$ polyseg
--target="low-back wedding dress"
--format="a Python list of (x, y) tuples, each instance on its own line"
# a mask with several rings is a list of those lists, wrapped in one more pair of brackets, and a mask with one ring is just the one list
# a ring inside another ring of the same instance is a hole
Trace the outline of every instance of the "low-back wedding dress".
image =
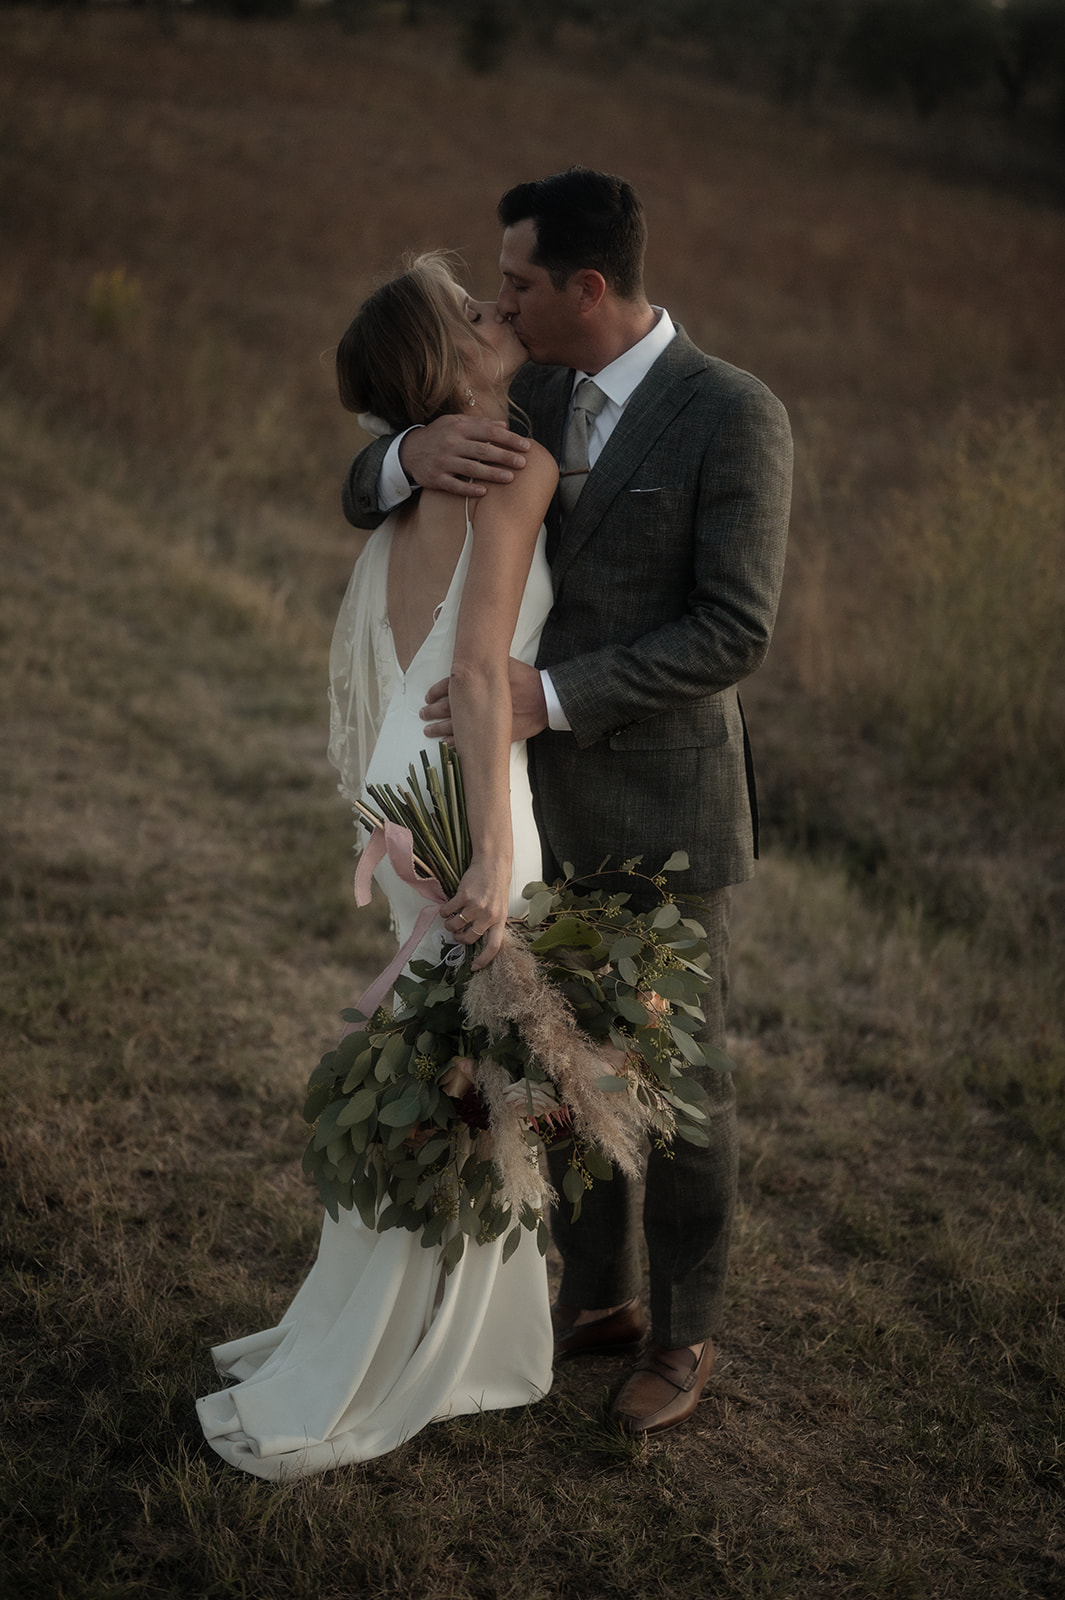
[[(264, 1479), (294, 1478), (387, 1453), (433, 1420), (529, 1403), (546, 1393), (551, 1384), (552, 1340), (545, 1264), (532, 1233), (523, 1232), (519, 1248), (503, 1263), (503, 1241), (468, 1245), (450, 1276), (443, 1273), (439, 1249), (422, 1247), (419, 1236), (399, 1227), (380, 1233), (365, 1228), (356, 1211), (341, 1212), (338, 1223), (325, 1216), (317, 1259), (278, 1326), (214, 1348), (215, 1366), (235, 1384), (196, 1403), (205, 1438), (224, 1460)], [(397, 660), (387, 617), (387, 572), (395, 523), (390, 517), (371, 537), (353, 572), (338, 618), (330, 660), (332, 715), (330, 758), (341, 772), (340, 792), (358, 798), (367, 782), (402, 784), (427, 745), (419, 713), (427, 687), (448, 675), (472, 540), (468, 508), (465, 543), (431, 631), (403, 673)], [(542, 874), (523, 744), (514, 744), (510, 775), (514, 846), (511, 912), (523, 910), (522, 887)], [(541, 529), (510, 653), (532, 663), (552, 594)], [(386, 857), (374, 872), (389, 901), (401, 944), (426, 902), (396, 875)], [(415, 954), (435, 961), (445, 935), (437, 918)]]

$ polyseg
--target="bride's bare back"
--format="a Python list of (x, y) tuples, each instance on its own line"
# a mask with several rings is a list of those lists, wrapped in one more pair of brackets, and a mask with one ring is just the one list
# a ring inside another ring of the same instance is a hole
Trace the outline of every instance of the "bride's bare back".
[(387, 610), (397, 661), (404, 674), (432, 628), (437, 610), (445, 598), (466, 536), (466, 501), (444, 492), (424, 490), (398, 517), (390, 555), (387, 586)]

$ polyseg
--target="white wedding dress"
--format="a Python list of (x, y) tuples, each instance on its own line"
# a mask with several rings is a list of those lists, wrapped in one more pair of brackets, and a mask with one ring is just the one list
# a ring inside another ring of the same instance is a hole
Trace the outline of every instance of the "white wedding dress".
[[(338, 1223), (325, 1218), (317, 1260), (278, 1326), (214, 1348), (215, 1367), (236, 1384), (196, 1402), (206, 1440), (226, 1461), (265, 1479), (290, 1479), (384, 1454), (434, 1421), (478, 1411), (523, 1405), (546, 1394), (552, 1378), (552, 1338), (545, 1264), (532, 1233), (524, 1232), (518, 1250), (503, 1264), (503, 1242), (467, 1246), (455, 1270), (445, 1277), (437, 1249), (424, 1249), (418, 1236), (403, 1229), (368, 1231), (356, 1212), (341, 1212)], [(418, 712), (428, 686), (449, 674), (457, 617), (471, 547), (470, 526), (450, 586), (431, 631), (404, 674), (398, 665), (387, 620), (386, 587), (392, 519), (373, 534), (356, 566), (339, 615), (330, 660), (333, 721), (329, 756), (341, 771), (341, 791), (351, 797), (367, 782), (402, 783), (427, 746)], [(540, 848), (533, 817), (523, 744), (512, 746), (511, 787), (514, 845), (511, 910), (520, 911), (522, 887), (541, 875)], [(532, 662), (552, 594), (541, 530), (512, 646), (512, 655)], [(388, 896), (401, 943), (426, 901), (400, 880), (385, 858), (374, 875)], [(417, 950), (423, 958), (437, 959), (444, 931), (436, 919)]]

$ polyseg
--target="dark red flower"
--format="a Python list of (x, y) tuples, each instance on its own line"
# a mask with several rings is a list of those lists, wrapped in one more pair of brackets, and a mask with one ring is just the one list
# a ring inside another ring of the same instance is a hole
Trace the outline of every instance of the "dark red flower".
[(476, 1089), (471, 1087), (456, 1103), (460, 1119), (470, 1128), (485, 1130), (489, 1129), (489, 1115), (487, 1107)]

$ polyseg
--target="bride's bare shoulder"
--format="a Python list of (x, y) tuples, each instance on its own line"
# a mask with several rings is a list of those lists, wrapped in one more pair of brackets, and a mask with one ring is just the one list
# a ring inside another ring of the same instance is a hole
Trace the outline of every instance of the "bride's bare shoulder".
[(556, 480), (558, 476), (558, 466), (554, 458), (548, 450), (536, 441), (530, 441), (530, 447), (527, 453), (527, 464), (523, 471), (528, 471), (530, 465), (535, 464), (536, 471)]
[(514, 505), (539, 504), (545, 510), (553, 495), (558, 478), (558, 467), (550, 453), (537, 442), (531, 440), (524, 467), (515, 473), (510, 484), (491, 486), (486, 499), (496, 495), (500, 500)]

